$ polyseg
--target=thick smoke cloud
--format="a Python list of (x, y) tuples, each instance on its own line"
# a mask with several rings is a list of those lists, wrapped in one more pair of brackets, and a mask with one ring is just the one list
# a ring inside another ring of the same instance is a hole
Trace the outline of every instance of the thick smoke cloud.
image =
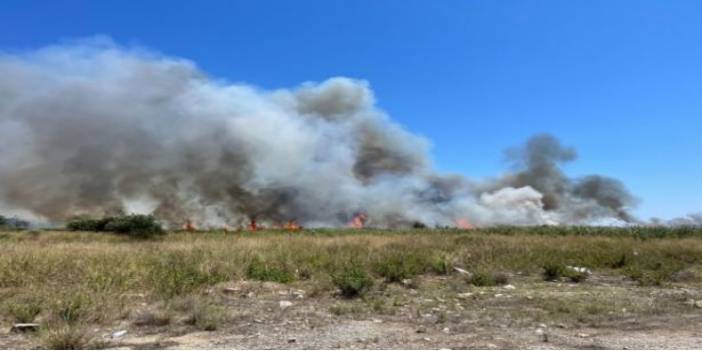
[(367, 82), (339, 77), (290, 89), (263, 91), (247, 85), (211, 80), (191, 62), (136, 49), (123, 48), (104, 40), (93, 41), (45, 48), (34, 52), (0, 57), (0, 206), (56, 223), (79, 214), (96, 216), (124, 212), (153, 213), (174, 227), (189, 219), (202, 226), (243, 225), (253, 218), (268, 225), (294, 220), (305, 226), (345, 226), (356, 214), (365, 213), (371, 226), (400, 227), (419, 222), (429, 226), (455, 226), (456, 220), (465, 219), (476, 225), (622, 223), (634, 221), (628, 211), (636, 202), (619, 181), (596, 175), (574, 180), (565, 176), (558, 165), (576, 158), (576, 152), (544, 134), (507, 153), (517, 168), (514, 173), (494, 181), (476, 182), (457, 176), (436, 174), (428, 156), (429, 143), (392, 122), (376, 105)]

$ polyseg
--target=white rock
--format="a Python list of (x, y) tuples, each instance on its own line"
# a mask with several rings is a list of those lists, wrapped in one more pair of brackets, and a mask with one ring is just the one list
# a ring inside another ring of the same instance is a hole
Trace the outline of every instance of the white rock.
[(33, 332), (39, 330), (40, 326), (39, 324), (35, 323), (17, 323), (12, 326), (10, 331), (13, 332), (17, 333), (28, 332)]
[(293, 304), (291, 301), (283, 300), (279, 302), (279, 305), (281, 309), (285, 309), (294, 305)]
[(513, 290), (517, 288), (513, 285), (510, 284), (506, 285), (503, 287), (506, 289)]
[(454, 267), (454, 270), (458, 272), (459, 273), (467, 275), (473, 275), (470, 272), (464, 269), (458, 267)]
[(121, 331), (116, 331), (111, 334), (111, 337), (114, 339), (120, 338), (126, 335), (127, 334), (127, 330), (119, 330)]

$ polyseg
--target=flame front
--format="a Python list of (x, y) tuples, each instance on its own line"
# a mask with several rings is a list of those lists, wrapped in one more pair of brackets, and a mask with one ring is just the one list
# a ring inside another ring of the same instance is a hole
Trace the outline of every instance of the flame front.
[(348, 226), (352, 228), (359, 229), (363, 228), (367, 219), (367, 215), (364, 213), (360, 213), (353, 217), (353, 218), (348, 224)]
[(457, 219), (455, 222), (457, 227), (460, 229), (474, 229), (474, 226), (466, 219), (460, 218), (462, 219)]
[(197, 230), (190, 219), (187, 219), (184, 225), (183, 226), (183, 230), (190, 231), (195, 231)]

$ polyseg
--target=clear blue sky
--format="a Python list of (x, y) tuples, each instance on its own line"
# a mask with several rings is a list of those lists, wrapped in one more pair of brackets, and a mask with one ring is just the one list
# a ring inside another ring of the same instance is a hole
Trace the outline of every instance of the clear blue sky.
[(165, 54), (191, 59), (210, 75), (232, 81), (241, 81), (267, 88), (291, 87), (306, 81), (341, 75), (369, 80), (381, 106), (398, 122), (433, 141), (435, 162), (441, 171), (453, 171), (479, 178), (505, 171), (502, 150), (540, 132), (550, 132), (578, 149), (581, 158), (566, 168), (571, 175), (601, 173), (621, 179), (643, 200), (637, 214), (645, 218), (652, 216), (671, 217), (702, 210), (702, 1), (590, 1), (330, 1), (49, 1), (3, 0), (0, 15), (0, 50), (30, 49), (67, 39), (104, 34), (121, 44), (145, 46)]

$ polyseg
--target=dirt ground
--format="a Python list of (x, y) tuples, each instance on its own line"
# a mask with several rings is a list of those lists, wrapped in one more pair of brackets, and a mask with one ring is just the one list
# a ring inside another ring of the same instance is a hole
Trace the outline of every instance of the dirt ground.
[[(546, 282), (536, 277), (512, 276), (508, 285), (493, 287), (466, 286), (459, 275), (446, 277), (427, 276), (397, 284), (386, 284), (371, 295), (362, 298), (344, 299), (329, 293), (318, 294), (302, 282), (291, 285), (263, 282), (240, 281), (223, 283), (209, 289), (203, 295), (171, 303), (183, 306), (195, 303), (193, 299), (206, 300), (220, 307), (221, 319), (208, 331), (196, 328), (182, 315), (174, 314), (168, 323), (137, 322), (143, 315), (163, 308), (162, 303), (149, 303), (138, 295), (134, 296), (132, 309), (123, 321), (111, 326), (96, 326), (89, 331), (100, 347), (122, 349), (324, 349), (333, 348), (356, 349), (637, 349), (692, 349), (702, 347), (702, 291), (698, 286), (679, 284), (662, 287), (640, 287), (624, 278), (594, 276), (582, 283)], [(39, 348), (41, 335), (9, 333), (10, 325), (3, 325), (0, 335), (0, 348)]]

